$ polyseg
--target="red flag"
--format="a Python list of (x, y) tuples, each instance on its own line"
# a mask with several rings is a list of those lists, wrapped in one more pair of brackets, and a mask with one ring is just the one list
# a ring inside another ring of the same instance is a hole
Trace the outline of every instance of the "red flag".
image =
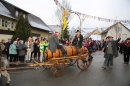
[(58, 5), (59, 1), (58, 3), (58, 0), (54, 0), (56, 5)]

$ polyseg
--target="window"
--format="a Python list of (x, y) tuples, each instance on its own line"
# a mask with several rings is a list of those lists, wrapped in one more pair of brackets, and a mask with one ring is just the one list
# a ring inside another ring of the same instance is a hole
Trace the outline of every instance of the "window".
[(2, 26), (2, 19), (0, 19), (0, 26)]
[(23, 15), (24, 19), (26, 16), (24, 13)]
[(8, 21), (7, 20), (5, 25), (8, 29), (9, 31), (11, 27), (11, 22)]
[(15, 16), (18, 17), (19, 13), (20, 12), (16, 11)]
[(124, 38), (127, 38), (127, 34), (122, 34), (123, 39)]
[(4, 28), (4, 20), (2, 18), (2, 25)]
[(117, 28), (118, 31), (122, 31), (122, 28), (120, 27)]

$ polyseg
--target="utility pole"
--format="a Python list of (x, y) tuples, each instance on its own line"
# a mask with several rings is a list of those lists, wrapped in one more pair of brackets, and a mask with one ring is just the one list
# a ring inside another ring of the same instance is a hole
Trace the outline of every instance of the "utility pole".
[(86, 15), (82, 15), (81, 13), (75, 13), (78, 17), (80, 21), (80, 33), (82, 29), (82, 25), (86, 17)]

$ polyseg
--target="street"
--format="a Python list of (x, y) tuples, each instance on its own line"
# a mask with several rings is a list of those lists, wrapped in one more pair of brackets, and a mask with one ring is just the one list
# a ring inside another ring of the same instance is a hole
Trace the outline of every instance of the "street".
[[(67, 66), (67, 68), (65, 72), (62, 76), (58, 77), (56, 77), (51, 74), (51, 70), (46, 70), (42, 68), (36, 70), (36, 69), (29, 70), (15, 71), (10, 71), (11, 79), (12, 80), (11, 82), (12, 86), (130, 86), (130, 65), (124, 65), (123, 62), (123, 55), (121, 54), (119, 54), (119, 57), (115, 58), (114, 61), (114, 65), (112, 69), (108, 68), (106, 69), (102, 69), (103, 61), (104, 63), (103, 53), (102, 51), (98, 51), (92, 54), (94, 58), (90, 66), (87, 70), (83, 71), (79, 70), (76, 64), (73, 66)], [(1, 81), (2, 85), (3, 86), (4, 86), (6, 79), (4, 76)]]

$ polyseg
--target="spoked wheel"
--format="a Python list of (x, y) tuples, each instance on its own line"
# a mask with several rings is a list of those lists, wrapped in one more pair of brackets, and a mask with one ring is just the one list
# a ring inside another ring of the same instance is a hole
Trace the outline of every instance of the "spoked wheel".
[(88, 55), (84, 54), (82, 54), (81, 53), (80, 58), (77, 59), (77, 64), (78, 68), (82, 70), (86, 70), (89, 66), (92, 60), (89, 59), (89, 55), (87, 54)]
[(74, 65), (76, 63), (76, 59), (68, 59), (67, 62), (70, 64), (67, 64), (71, 66)]
[(63, 75), (66, 69), (66, 66), (64, 61), (58, 61), (54, 63), (54, 66), (53, 64), (51, 71), (52, 69), (52, 74), (55, 76), (59, 76)]

